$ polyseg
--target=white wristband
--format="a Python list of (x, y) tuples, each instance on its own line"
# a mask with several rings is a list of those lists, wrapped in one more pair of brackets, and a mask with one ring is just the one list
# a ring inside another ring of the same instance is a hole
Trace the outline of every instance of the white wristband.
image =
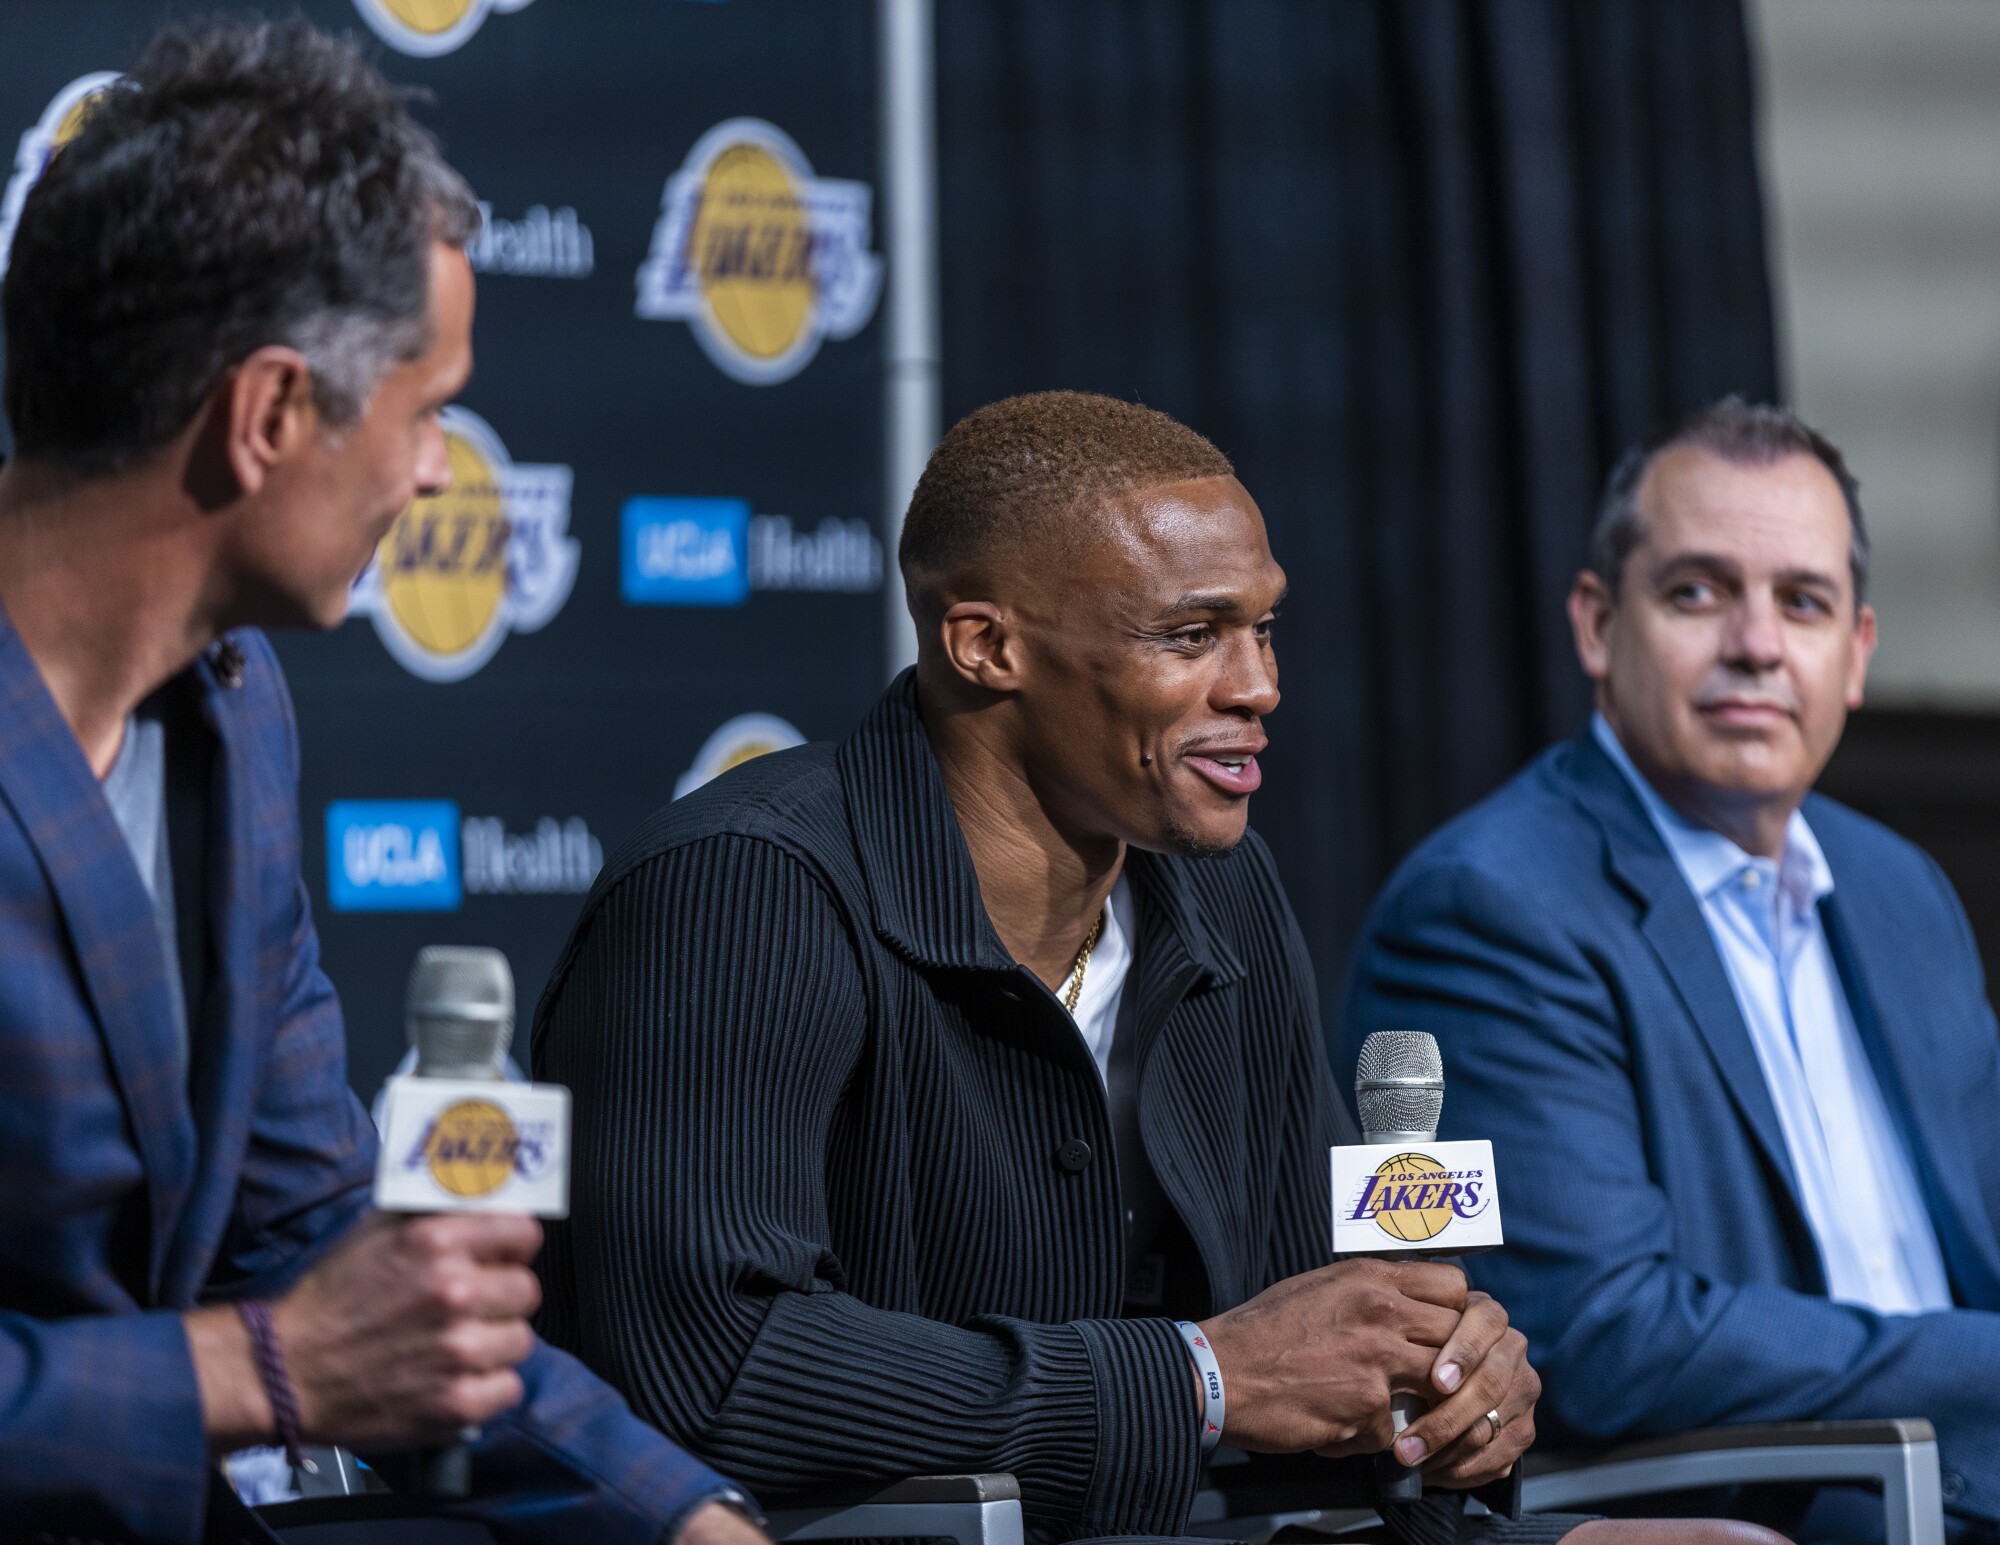
[(1205, 1336), (1195, 1323), (1178, 1320), (1176, 1327), (1183, 1339), (1196, 1370), (1203, 1396), (1201, 1447), (1204, 1454), (1211, 1452), (1219, 1443), (1224, 1427), (1226, 1404), (1223, 1380), (1219, 1365)]

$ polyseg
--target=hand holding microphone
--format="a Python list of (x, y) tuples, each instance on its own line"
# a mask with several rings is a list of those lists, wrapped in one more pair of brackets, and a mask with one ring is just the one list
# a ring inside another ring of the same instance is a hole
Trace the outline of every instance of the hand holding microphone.
[[(1361, 1149), (1334, 1150), (1335, 1252), (1392, 1250), (1407, 1261), (1496, 1246), (1502, 1241), (1490, 1143), (1437, 1144), (1445, 1087), (1440, 1048), (1428, 1032), (1390, 1031), (1369, 1035), (1358, 1060), (1354, 1091), (1364, 1139)], [(1393, 1394), (1390, 1411), (1393, 1440), (1377, 1463), (1378, 1493), (1384, 1501), (1413, 1501), (1421, 1496), (1426, 1478), (1450, 1485), (1477, 1485), (1500, 1477), (1533, 1439), (1532, 1409), (1539, 1395), (1539, 1379), (1527, 1362), (1525, 1337), (1509, 1328), (1505, 1311), (1486, 1294), (1469, 1292), (1459, 1333), (1479, 1350), (1472, 1362), (1439, 1354), (1427, 1387)], [(1356, 1174), (1343, 1179), (1343, 1158), (1358, 1159)]]
[[(1224, 1443), (1250, 1451), (1381, 1455), (1393, 1478), (1468, 1489), (1501, 1479), (1531, 1442), (1539, 1381), (1526, 1359), (1526, 1342), (1494, 1299), (1470, 1289), (1459, 1267), (1421, 1257), (1427, 1239), (1450, 1253), (1500, 1240), (1488, 1144), (1434, 1144), (1443, 1091), (1441, 1062), (1431, 1036), (1371, 1036), (1357, 1083), (1367, 1145), (1334, 1151), (1335, 1252), (1353, 1256), (1275, 1284), (1248, 1302), (1200, 1324), (1228, 1391)], [(1405, 1142), (1445, 1154), (1477, 1149), (1459, 1169), (1404, 1153)], [(1365, 1155), (1366, 1174), (1344, 1178), (1341, 1160)], [(1399, 1425), (1393, 1405), (1400, 1398), (1408, 1401)], [(1409, 1454), (1407, 1472), (1388, 1457)]]
[(367, 1219), (261, 1316), (220, 1306), (186, 1316), (210, 1435), (219, 1448), (266, 1440), (386, 1449), (429, 1448), (428, 1489), (456, 1494), (468, 1478), (464, 1438), (524, 1398), (517, 1367), (534, 1348), (528, 1318), (540, 1304), (540, 1288), (531, 1267), (543, 1239), (537, 1218), (566, 1210), (567, 1091), (501, 1082), (515, 1014), (512, 976), (504, 956), (493, 950), (431, 948), (421, 953), (411, 975), (408, 1022), (419, 1059), (415, 1075), (390, 1081), (375, 1199), (384, 1210)]

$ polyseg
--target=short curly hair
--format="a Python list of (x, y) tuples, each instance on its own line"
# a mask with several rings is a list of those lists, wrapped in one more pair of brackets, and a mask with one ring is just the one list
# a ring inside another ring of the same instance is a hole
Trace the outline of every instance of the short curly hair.
[(56, 153), (23, 204), (0, 297), (8, 343), (4, 399), (18, 454), (92, 475), (123, 470), (169, 442), (187, 426), (228, 369), (259, 347), (285, 343), (307, 357), (317, 406), (332, 425), (352, 422), (393, 360), (418, 356), (429, 344), (429, 250), (436, 239), (463, 247), (480, 220), (470, 190), (408, 111), (406, 99), (353, 44), (294, 21), (281, 24), (218, 23), (168, 28), (153, 39), (131, 71), (97, 97), (76, 136)]
[(1049, 391), (1008, 397), (978, 409), (954, 424), (933, 453), (909, 504), (899, 547), (899, 562), (912, 600), (969, 579), (990, 579), (996, 558), (1033, 553), (1038, 564), (1078, 551), (1086, 527), (1080, 517), (1120, 495), (1173, 482), (1235, 474), (1230, 460), (1206, 437), (1158, 410), (1096, 394), (1073, 391)]

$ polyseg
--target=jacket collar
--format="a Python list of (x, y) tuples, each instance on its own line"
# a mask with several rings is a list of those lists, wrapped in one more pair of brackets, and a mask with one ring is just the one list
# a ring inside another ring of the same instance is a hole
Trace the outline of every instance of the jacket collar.
[[(992, 927), (966, 842), (919, 714), (914, 668), (904, 670), (838, 751), (836, 757), (877, 935), (918, 967), (1008, 972), (1019, 969)], [(1184, 860), (1131, 850), (1126, 860), (1140, 907), (1154, 909), (1201, 975), (1218, 982), (1235, 980), (1245, 974), (1184, 873)]]
[(0, 794), (12, 809), (43, 868), (67, 929), (88, 1001), (96, 1016), (142, 1160), (148, 1189), (151, 1246), (148, 1291), (157, 1296), (164, 1253), (194, 1175), (198, 1142), (186, 1092), (153, 907), (97, 779), (20, 636), (0, 611)]
[[(1587, 732), (1558, 753), (1574, 801), (1602, 833), (1607, 873), (1634, 897), (1642, 909), (1639, 926), (1676, 989), (1766, 1161), (1785, 1186), (1795, 1220), (1803, 1227), (1804, 1212), (1783, 1131), (1732, 987), (1696, 897), (1629, 779)], [(1818, 1269), (1817, 1250), (1807, 1241), (1802, 1256)]]

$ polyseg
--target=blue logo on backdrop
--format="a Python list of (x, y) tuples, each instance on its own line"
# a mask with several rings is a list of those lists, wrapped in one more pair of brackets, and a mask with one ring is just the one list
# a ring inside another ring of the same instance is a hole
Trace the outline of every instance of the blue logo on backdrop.
[(677, 605), (739, 605), (747, 599), (750, 590), (749, 557), (750, 506), (744, 500), (720, 498), (633, 497), (622, 510), (621, 593), (627, 603)]
[(460, 820), (456, 803), (443, 800), (335, 801), (327, 806), (326, 823), (330, 903), (335, 911), (449, 911), (461, 905)]

